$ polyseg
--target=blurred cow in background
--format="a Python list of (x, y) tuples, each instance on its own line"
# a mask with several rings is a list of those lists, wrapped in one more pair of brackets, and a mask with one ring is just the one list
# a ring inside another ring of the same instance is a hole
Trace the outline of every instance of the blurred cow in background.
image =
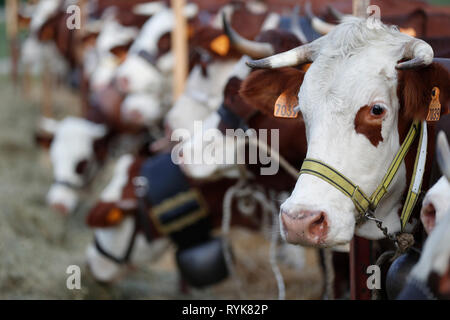
[(450, 300), (450, 149), (446, 138), (444, 132), (440, 132), (438, 136), (437, 150), (440, 166), (444, 176), (427, 193), (422, 206), (421, 218), (426, 230), (429, 234), (422, 251), (420, 259), (411, 271), (407, 284), (397, 299), (405, 300), (432, 299), (443, 299)]

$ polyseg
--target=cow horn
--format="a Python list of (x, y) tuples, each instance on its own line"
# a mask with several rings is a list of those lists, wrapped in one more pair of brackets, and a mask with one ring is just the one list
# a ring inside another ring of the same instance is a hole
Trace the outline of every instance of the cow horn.
[(312, 28), (317, 32), (322, 35), (324, 35), (328, 33), (335, 28), (336, 25), (328, 23), (320, 19), (316, 16), (314, 14), (312, 11), (312, 7), (311, 2), (308, 1), (305, 5), (305, 12), (311, 23)]
[(299, 18), (300, 12), (300, 6), (296, 5), (292, 13), (291, 21), (292, 21), (291, 25), (291, 29), (292, 33), (294, 33), (302, 43), (307, 43), (308, 41), (304, 33), (300, 24)]
[(410, 60), (403, 62), (397, 64), (396, 69), (411, 69), (426, 66), (431, 64), (433, 60), (434, 53), (432, 48), (429, 44), (424, 41), (419, 39), (413, 38), (411, 41), (407, 42), (404, 48), (403, 58), (410, 59)]
[(443, 130), (438, 133), (437, 142), (437, 160), (442, 173), (447, 179), (450, 183), (450, 148), (445, 134)]
[(263, 59), (257, 60), (253, 60), (246, 62), (249, 67), (254, 68), (261, 68), (272, 69), (284, 67), (295, 66), (308, 62), (312, 62), (315, 57), (319, 47), (318, 44), (320, 43), (317, 41), (322, 39), (322, 37), (312, 42), (295, 48), (288, 51), (277, 54)]
[(329, 3), (328, 8), (329, 12), (337, 21), (341, 21), (345, 15), (330, 4)]
[(254, 59), (258, 59), (270, 56), (274, 54), (275, 52), (271, 44), (248, 40), (239, 35), (229, 24), (226, 18), (225, 13), (222, 14), (223, 26), (224, 30), (230, 41), (233, 46), (242, 53), (247, 55)]

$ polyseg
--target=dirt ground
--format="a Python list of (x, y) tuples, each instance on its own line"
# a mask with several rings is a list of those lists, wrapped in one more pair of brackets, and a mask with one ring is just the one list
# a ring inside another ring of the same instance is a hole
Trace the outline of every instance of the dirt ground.
[[(46, 207), (45, 198), (52, 176), (47, 154), (33, 143), (33, 133), (39, 114), (40, 88), (38, 83), (34, 83), (30, 98), (26, 99), (26, 95), (18, 88), (14, 88), (8, 78), (0, 78), (0, 272), (0, 299), (240, 299), (275, 299), (277, 295), (276, 283), (269, 262), (269, 243), (261, 235), (238, 229), (231, 232), (232, 244), (237, 263), (237, 283), (233, 278), (203, 290), (191, 289), (188, 294), (181, 294), (174, 259), (174, 248), (169, 249), (160, 260), (151, 265), (140, 266), (121, 281), (112, 285), (99, 284), (90, 275), (85, 265), (85, 249), (92, 240), (92, 232), (84, 223), (85, 214), (108, 179), (115, 160), (110, 160), (92, 187), (89, 197), (85, 197), (82, 205), (74, 215), (67, 218), (60, 216)], [(317, 252), (310, 249), (304, 249), (305, 262), (302, 268), (293, 268), (282, 264), (281, 269), (285, 280), (288, 299), (319, 299), (322, 288), (322, 278), (317, 262)], [(68, 114), (77, 114), (79, 105), (75, 94), (63, 88), (53, 89), (54, 115), (59, 119)], [(70, 290), (66, 288), (66, 268), (70, 265), (78, 265), (82, 269), (80, 290)]]

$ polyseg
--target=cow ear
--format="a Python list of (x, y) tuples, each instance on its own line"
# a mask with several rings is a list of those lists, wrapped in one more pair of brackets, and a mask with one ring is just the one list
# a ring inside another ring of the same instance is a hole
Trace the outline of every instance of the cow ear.
[(130, 47), (131, 47), (132, 43), (131, 41), (124, 45), (116, 46), (110, 49), (110, 52), (115, 55), (118, 59), (121, 64), (126, 58)]
[(450, 73), (441, 65), (436, 62), (425, 68), (409, 70), (399, 70), (398, 90), (397, 92), (400, 102), (401, 111), (406, 118), (421, 120), (427, 119), (430, 107), (435, 107), (440, 104), (440, 112), (438, 111), (439, 116), (449, 113), (450, 97)]
[(267, 114), (273, 115), (275, 103), (280, 95), (283, 94), (288, 98), (297, 99), (298, 93), (304, 77), (304, 72), (294, 68), (282, 68), (278, 69), (257, 70), (251, 73), (242, 84), (239, 92), (246, 103), (258, 109)]
[(59, 123), (57, 120), (50, 118), (45, 117), (41, 117), (39, 120), (36, 131), (35, 132), (34, 137), (36, 144), (37, 144), (45, 149), (49, 149), (52, 142)]

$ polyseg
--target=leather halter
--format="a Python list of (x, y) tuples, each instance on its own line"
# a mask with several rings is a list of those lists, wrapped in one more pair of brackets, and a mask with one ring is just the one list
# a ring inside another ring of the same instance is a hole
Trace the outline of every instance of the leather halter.
[(372, 216), (379, 203), (386, 193), (391, 183), (394, 179), (409, 149), (418, 135), (420, 130), (420, 138), (412, 177), (407, 196), (406, 201), (403, 206), (401, 217), (401, 227), (403, 231), (410, 217), (419, 196), (425, 167), (427, 148), (427, 126), (426, 121), (420, 122), (414, 121), (405, 139), (396, 155), (390, 165), (382, 181), (373, 194), (369, 197), (355, 184), (337, 170), (319, 160), (308, 158), (304, 160), (300, 173), (313, 175), (327, 182), (336, 188), (352, 200), (359, 214), (359, 219), (370, 219), (380, 221)]

